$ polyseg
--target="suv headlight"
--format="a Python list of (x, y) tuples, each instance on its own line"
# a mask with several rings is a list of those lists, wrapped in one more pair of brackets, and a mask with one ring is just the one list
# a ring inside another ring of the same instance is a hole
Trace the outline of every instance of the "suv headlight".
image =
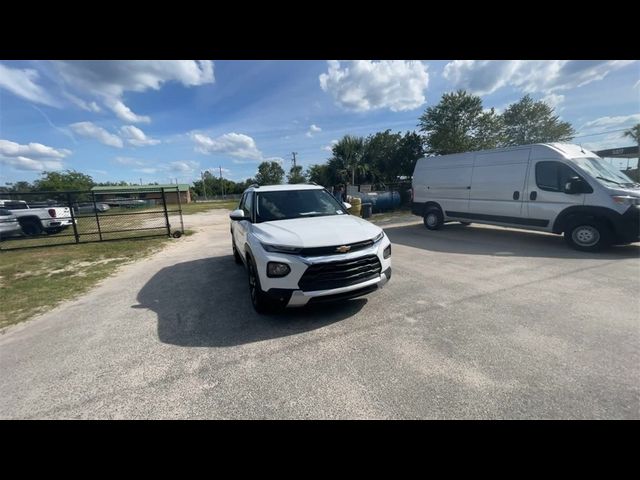
[(289, 265), (279, 262), (268, 262), (267, 267), (267, 277), (283, 277), (289, 274), (291, 270), (290, 269)]
[(622, 205), (640, 205), (640, 197), (629, 196), (625, 196), (621, 195), (620, 196), (616, 195), (611, 197), (615, 203)]
[(294, 247), (278, 245), (272, 245), (261, 243), (262, 248), (269, 252), (275, 253), (294, 254), (299, 254), (303, 250), (299, 247)]
[(382, 230), (373, 240), (373, 242), (374, 244), (383, 239), (384, 237), (384, 233)]

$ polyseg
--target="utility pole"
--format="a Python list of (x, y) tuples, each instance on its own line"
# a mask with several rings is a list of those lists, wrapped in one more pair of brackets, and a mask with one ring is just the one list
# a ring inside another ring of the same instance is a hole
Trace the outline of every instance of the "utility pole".
[(140, 178), (140, 185), (142, 185), (142, 178)]
[(219, 170), (220, 178), (221, 187), (222, 195), (223, 199), (225, 199), (224, 186), (222, 174), (221, 166), (219, 166)]
[(296, 164), (296, 158), (297, 152), (292, 152), (292, 159), (293, 167), (295, 170)]
[(203, 188), (203, 193), (205, 198), (205, 202), (207, 200), (206, 187), (205, 179), (204, 174), (205, 173), (201, 171), (201, 176)]

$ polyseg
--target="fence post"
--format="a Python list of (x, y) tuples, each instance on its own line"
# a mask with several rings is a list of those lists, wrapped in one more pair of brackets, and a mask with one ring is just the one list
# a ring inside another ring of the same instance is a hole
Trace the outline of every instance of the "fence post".
[(161, 189), (163, 205), (166, 223), (167, 231), (167, 235), (171, 237), (171, 232), (170, 227), (169, 218), (167, 210), (166, 196), (164, 187), (161, 188)]
[(181, 229), (181, 233), (184, 234), (184, 226), (182, 210), (181, 203), (181, 198), (180, 193), (179, 186), (176, 187), (178, 203), (178, 208), (180, 217)]
[(70, 212), (75, 239), (76, 244), (79, 243), (79, 234), (78, 234), (76, 222), (73, 207), (71, 200), (71, 193), (67, 192), (67, 201), (70, 211)]
[(97, 226), (98, 231), (100, 240), (101, 241), (103, 240), (102, 237), (100, 224), (97, 206), (95, 196), (95, 192), (92, 191), (92, 196), (94, 209)]

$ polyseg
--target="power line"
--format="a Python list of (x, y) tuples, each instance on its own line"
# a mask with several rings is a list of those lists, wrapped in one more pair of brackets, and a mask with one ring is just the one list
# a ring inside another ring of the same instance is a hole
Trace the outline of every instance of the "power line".
[(614, 133), (624, 131), (629, 130), (630, 127), (626, 128), (614, 130), (613, 130), (597, 133), (590, 134), (577, 136), (573, 137), (574, 139), (577, 138), (581, 138), (593, 136), (602, 135), (610, 133)]

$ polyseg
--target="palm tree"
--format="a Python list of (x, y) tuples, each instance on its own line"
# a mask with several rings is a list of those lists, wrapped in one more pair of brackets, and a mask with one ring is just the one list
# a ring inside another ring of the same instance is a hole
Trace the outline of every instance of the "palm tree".
[(340, 141), (333, 146), (333, 151), (334, 157), (342, 162), (346, 168), (350, 170), (352, 175), (352, 185), (355, 185), (355, 174), (364, 152), (364, 139), (361, 137), (357, 137), (349, 135), (345, 135)]
[(638, 151), (639, 156), (638, 160), (637, 169), (640, 170), (640, 123), (639, 123), (624, 132), (623, 136), (625, 137), (629, 137), (635, 141), (638, 145), (639, 153)]

